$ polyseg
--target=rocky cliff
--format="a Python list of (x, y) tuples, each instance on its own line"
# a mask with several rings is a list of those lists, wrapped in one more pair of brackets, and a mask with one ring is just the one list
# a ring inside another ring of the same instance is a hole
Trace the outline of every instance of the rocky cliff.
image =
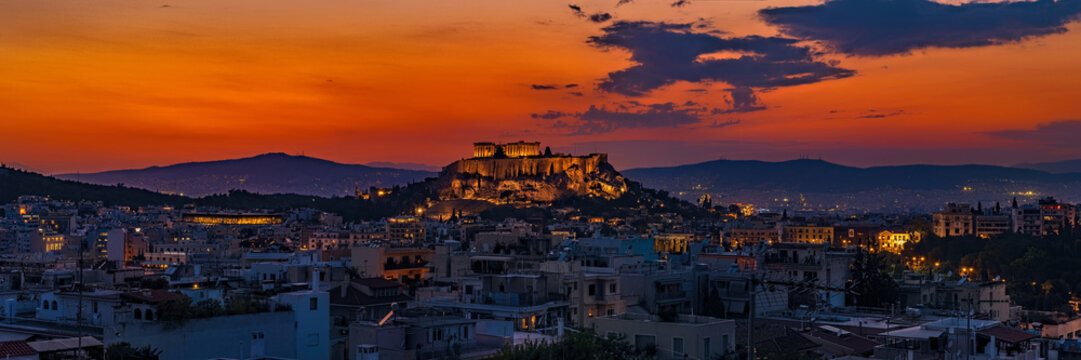
[(615, 199), (627, 191), (626, 181), (608, 162), (605, 154), (593, 154), (586, 156), (551, 156), (520, 158), (479, 158), (459, 160), (445, 167), (437, 181), (440, 200), (454, 200), (459, 199), (482, 200), (498, 204), (529, 204), (546, 203), (572, 196), (594, 196)]

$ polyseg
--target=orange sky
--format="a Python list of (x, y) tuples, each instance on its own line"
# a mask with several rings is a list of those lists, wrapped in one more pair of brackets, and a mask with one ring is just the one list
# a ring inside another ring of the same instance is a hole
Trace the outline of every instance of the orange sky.
[[(804, 155), (857, 165), (921, 162), (944, 163), (977, 162), (1005, 164), (1081, 157), (1076, 151), (1000, 140), (983, 133), (996, 130), (1029, 129), (1054, 121), (1081, 119), (1081, 28), (1074, 22), (1067, 32), (1005, 45), (959, 49), (924, 49), (909, 55), (877, 57), (822, 56), (858, 73), (853, 77), (761, 91), (758, 95), (767, 110), (712, 116), (703, 123), (676, 127), (621, 129), (601, 134), (575, 135), (529, 115), (552, 110), (571, 112), (630, 99), (597, 90), (595, 85), (609, 73), (631, 66), (626, 51), (604, 51), (585, 43), (603, 27), (574, 16), (563, 1), (275, 1), (0, 0), (0, 160), (55, 172), (91, 171), (239, 157), (274, 151), (298, 153), (354, 164), (375, 161), (416, 162), (440, 165), (469, 154), (471, 141), (538, 140), (560, 149), (609, 151), (620, 167), (683, 163), (720, 157), (777, 160)], [(618, 20), (689, 22), (701, 18), (730, 36), (777, 35), (777, 30), (757, 19), (757, 9), (815, 3), (807, 1), (696, 1), (682, 8), (641, 0), (615, 8), (614, 0), (577, 2), (588, 12), (608, 11)], [(726, 84), (676, 84), (635, 99), (642, 102), (693, 101), (721, 108)], [(633, 141), (654, 145), (660, 154), (679, 144), (699, 144), (703, 150), (673, 158), (645, 158), (614, 145)], [(573, 84), (584, 96), (573, 96), (567, 91), (536, 91), (530, 84)], [(737, 125), (715, 128), (708, 123), (739, 120)], [(685, 91), (695, 86), (710, 89), (702, 94)], [(896, 114), (879, 118), (858, 118), (870, 114)], [(874, 150), (853, 155), (853, 148)]]

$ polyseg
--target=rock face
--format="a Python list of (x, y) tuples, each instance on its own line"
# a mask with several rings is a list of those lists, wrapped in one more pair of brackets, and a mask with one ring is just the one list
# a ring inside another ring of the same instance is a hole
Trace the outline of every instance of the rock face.
[(459, 160), (445, 167), (438, 178), (440, 200), (469, 199), (487, 201), (498, 204), (531, 204), (546, 203), (572, 196), (595, 196), (607, 198), (618, 198), (628, 189), (625, 180), (608, 162), (606, 154), (594, 154), (586, 156), (543, 156), (520, 158), (479, 158)]

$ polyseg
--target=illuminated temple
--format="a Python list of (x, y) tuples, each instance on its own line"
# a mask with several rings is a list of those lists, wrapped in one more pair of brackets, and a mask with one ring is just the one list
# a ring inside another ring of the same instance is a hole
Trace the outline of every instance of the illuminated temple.
[(498, 144), (490, 142), (482, 142), (474, 143), (474, 158), (484, 158), (501, 157), (514, 158), (536, 156), (541, 156), (540, 142), (531, 142), (519, 141), (512, 143)]
[(279, 214), (249, 214), (227, 213), (187, 213), (182, 215), (182, 221), (188, 223), (195, 223), (205, 225), (273, 225), (282, 223), (284, 218)]

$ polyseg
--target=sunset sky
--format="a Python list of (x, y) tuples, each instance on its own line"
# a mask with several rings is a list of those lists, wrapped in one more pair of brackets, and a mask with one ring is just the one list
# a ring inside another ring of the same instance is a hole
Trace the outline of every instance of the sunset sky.
[(442, 164), (470, 155), (472, 141), (538, 140), (560, 152), (608, 152), (617, 168), (681, 164), (721, 158), (775, 160), (812, 157), (855, 166), (918, 163), (1017, 163), (1081, 158), (1081, 0), (1002, 3), (910, 0), (758, 1), (704, 1), (591, 0), (566, 2), (505, 0), (434, 1), (132, 0), (0, 0), (0, 159), (51, 172), (84, 172), (241, 157), (279, 151), (350, 163), (382, 161)]

